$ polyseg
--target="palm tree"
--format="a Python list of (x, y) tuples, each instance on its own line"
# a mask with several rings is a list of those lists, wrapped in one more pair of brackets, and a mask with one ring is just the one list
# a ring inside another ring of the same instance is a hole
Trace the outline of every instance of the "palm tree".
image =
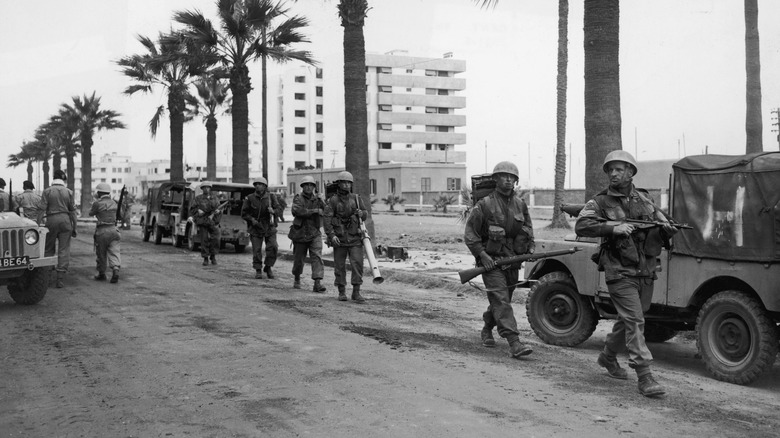
[(78, 127), (75, 119), (68, 117), (67, 111), (63, 105), (57, 115), (52, 117), (52, 121), (56, 121), (57, 128), (60, 132), (61, 138), (63, 142), (64, 148), (62, 152), (66, 160), (67, 187), (71, 190), (75, 192), (75, 158), (76, 154), (81, 153), (81, 147), (79, 143)]
[[(188, 94), (185, 98), (187, 105), (185, 109), (185, 117), (190, 118), (200, 115), (202, 115), (207, 132), (207, 172), (206, 180), (216, 180), (216, 132), (218, 125), (217, 118), (220, 108), (230, 105), (231, 101), (229, 94), (229, 85), (225, 83), (215, 76), (203, 76), (194, 83), (197, 95)], [(226, 114), (230, 114), (229, 107), (221, 113)]]
[[(367, 0), (340, 0), (338, 6), (338, 12), (344, 32), (343, 40), (344, 60), (344, 76), (345, 132), (346, 136), (345, 149), (345, 164), (346, 170), (352, 173), (354, 180), (354, 190), (364, 199), (370, 199), (368, 141), (367, 130), (365, 44), (363, 29), (369, 8)], [(367, 204), (368, 216), (366, 223), (371, 239), (375, 238), (370, 204)]]
[(611, 151), (622, 149), (621, 128), (622, 124), (620, 98), (619, 69), (619, 0), (585, 0), (584, 5), (585, 117), (585, 150), (586, 160), (585, 179), (586, 199), (590, 199), (601, 190), (604, 181), (602, 166), (604, 157)]
[(119, 120), (120, 114), (112, 110), (104, 110), (100, 108), (100, 99), (94, 91), (91, 96), (84, 95), (83, 98), (78, 96), (72, 97), (73, 105), (63, 104), (61, 115), (76, 127), (79, 137), (82, 150), (81, 155), (81, 193), (80, 200), (82, 215), (87, 215), (92, 202), (92, 155), (93, 137), (96, 131), (105, 130), (123, 129), (127, 126)]
[(553, 213), (550, 228), (571, 228), (564, 214), (560, 209), (563, 204), (563, 199), (566, 170), (566, 156), (565, 143), (566, 137), (567, 97), (568, 37), (568, 19), (569, 5), (568, 0), (558, 0), (558, 50), (557, 73), (557, 106), (556, 129), (557, 135), (554, 185), (554, 198)]
[(746, 153), (759, 152), (763, 151), (762, 135), (763, 125), (761, 115), (761, 102), (760, 57), (758, 23), (758, 9), (757, 0), (745, 0), (744, 4), (745, 24), (746, 68), (747, 83), (746, 88), (747, 93), (746, 100), (747, 105), (746, 110)]
[[(160, 86), (167, 91), (167, 108), (170, 126), (170, 152), (171, 180), (184, 180), (183, 155), (183, 132), (185, 104), (185, 98), (189, 84), (202, 69), (192, 57), (185, 56), (188, 48), (184, 42), (174, 34), (166, 35), (160, 34), (158, 40), (159, 47), (148, 37), (138, 36), (139, 41), (149, 53), (124, 57), (116, 63), (124, 68), (122, 72), (136, 82), (124, 90), (125, 94), (131, 95), (139, 91), (145, 93), (151, 92), (155, 86)], [(152, 138), (156, 137), (157, 130), (166, 110), (165, 106), (160, 105), (148, 125)]]
[(29, 146), (27, 142), (24, 142), (20, 152), (16, 154), (9, 154), (7, 166), (15, 168), (23, 164), (27, 165), (26, 172), (27, 170), (27, 181), (33, 181), (33, 173), (34, 169), (31, 162), (35, 161), (31, 148), (33, 147)]
[[(308, 51), (287, 50), (288, 45), (306, 41), (297, 30), (309, 24), (306, 20), (297, 16), (289, 18), (273, 29), (270, 22), (285, 9), (270, 0), (218, 0), (217, 5), (219, 18), (223, 33), (218, 32), (209, 20), (199, 11), (179, 11), (174, 14), (174, 20), (186, 26), (183, 35), (189, 42), (210, 52), (207, 59), (213, 64), (219, 64), (229, 72), (230, 87), (233, 98), (232, 107), (233, 154), (232, 161), (233, 182), (249, 182), (248, 131), (248, 94), (252, 88), (249, 73), (248, 64), (260, 57), (268, 56), (276, 60), (297, 60), (309, 63), (313, 62)], [(267, 164), (267, 151), (263, 151), (263, 160)], [(263, 165), (263, 172), (267, 174), (267, 166)]]

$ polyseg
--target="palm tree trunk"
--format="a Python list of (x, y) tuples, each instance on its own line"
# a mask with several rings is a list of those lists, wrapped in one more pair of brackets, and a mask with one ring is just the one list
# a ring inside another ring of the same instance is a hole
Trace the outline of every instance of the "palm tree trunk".
[[(261, 150), (262, 176), (268, 180), (268, 166), (267, 115), (267, 56), (261, 56), (261, 101), (262, 106), (261, 113), (261, 134), (262, 148)], [(266, 28), (262, 27), (262, 41), (264, 48), (266, 44)]]
[(61, 170), (61, 161), (62, 157), (60, 153), (56, 150), (55, 151), (52, 155), (52, 166), (54, 171)]
[(67, 168), (66, 172), (68, 180), (67, 181), (67, 186), (70, 190), (75, 192), (75, 151), (71, 148), (66, 149), (66, 162)]
[(251, 89), (251, 85), (247, 67), (243, 65), (234, 67), (231, 71), (230, 86), (233, 98), (232, 103), (232, 134), (233, 138), (232, 145), (232, 170), (233, 182), (242, 183), (249, 183), (248, 150), (248, 94)]
[(559, 0), (558, 40), (557, 85), (557, 106), (556, 129), (557, 133), (554, 188), (554, 204), (551, 228), (571, 228), (564, 214), (560, 209), (563, 204), (563, 200), (566, 171), (566, 153), (565, 149), (567, 108), (567, 75), (568, 53), (568, 19), (569, 7), (568, 0)]
[(746, 92), (746, 153), (763, 152), (762, 131), (763, 127), (761, 113), (761, 101), (760, 56), (758, 22), (758, 9), (757, 0), (744, 0), (745, 27), (746, 63)]
[[(371, 210), (369, 180), (369, 162), (367, 128), (365, 55), (365, 41), (363, 32), (364, 14), (363, 17), (352, 17), (349, 21), (342, 19), (344, 30), (343, 48), (344, 54), (345, 123), (346, 138), (345, 151), (345, 162), (346, 170), (352, 173), (354, 180), (354, 191), (360, 195), (364, 202), (369, 215), (366, 221), (366, 226), (373, 241), (374, 236), (373, 221), (371, 217)], [(355, 8), (361, 15), (360, 8)]]
[(43, 176), (43, 188), (45, 189), (49, 187), (50, 185), (50, 166), (48, 160), (43, 160), (42, 164)]
[(91, 148), (93, 144), (92, 137), (88, 134), (83, 134), (80, 138), (82, 147), (81, 160), (81, 192), (80, 201), (82, 217), (86, 217), (91, 209), (92, 199), (92, 157)]
[(171, 180), (175, 181), (184, 179), (183, 159), (183, 131), (184, 117), (183, 112), (185, 105), (183, 97), (183, 93), (171, 88), (168, 94), (168, 105), (170, 125), (170, 174)]
[(619, 71), (619, 0), (584, 0), (584, 20), (585, 140), (586, 164), (585, 199), (590, 199), (601, 190), (605, 180), (602, 168), (604, 158), (610, 151), (622, 149)]
[(33, 182), (33, 178), (34, 168), (32, 164), (32, 160), (28, 160), (26, 169), (27, 173), (27, 180), (31, 182)]
[(215, 117), (211, 116), (208, 119), (206, 123), (207, 133), (207, 164), (206, 168), (207, 174), (207, 180), (215, 181), (217, 177), (216, 160), (216, 132), (218, 125), (218, 123)]

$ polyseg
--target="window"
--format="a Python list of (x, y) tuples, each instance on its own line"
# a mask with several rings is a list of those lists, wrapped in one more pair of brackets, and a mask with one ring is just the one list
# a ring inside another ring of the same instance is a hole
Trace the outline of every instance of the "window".
[(392, 143), (388, 142), (382, 142), (384, 143), (379, 143), (379, 148), (382, 149), (392, 149)]
[(323, 105), (319, 104), (317, 105), (316, 106), (316, 114), (321, 115), (323, 114)]
[(105, 180), (107, 179), (104, 178), (100, 179), (101, 180), (99, 181), (104, 183), (107, 181)]
[(318, 152), (322, 152), (323, 150), (323, 141), (316, 141), (316, 151)]
[(378, 130), (385, 130), (389, 131), (392, 130), (391, 124), (378, 124), (377, 127)]
[(431, 144), (426, 144), (426, 150), (433, 150), (433, 145)]
[(421, 187), (421, 191), (428, 192), (431, 190), (431, 178), (429, 177), (422, 177), (420, 181)]
[(100, 172), (102, 173), (106, 173), (106, 168), (100, 168)]
[(321, 79), (322, 79), (323, 75), (323, 71), (322, 68), (317, 68), (316, 71), (315, 76), (316, 74), (316, 78)]
[(413, 148), (412, 147), (412, 144), (406, 144), (406, 148), (409, 149)]
[(297, 100), (305, 100), (305, 93), (295, 93), (294, 95), (294, 99)]
[(321, 159), (316, 159), (316, 168), (318, 169), (322, 169), (323, 167), (323, 160)]
[(438, 73), (434, 70), (425, 70), (425, 75), (428, 76), (436, 76), (436, 73)]
[(413, 69), (406, 69), (406, 73), (409, 74), (413, 73)]
[(132, 172), (131, 171), (131, 168), (125, 168), (125, 172), (128, 173)]
[(316, 125), (316, 132), (318, 133), (322, 133), (323, 131), (323, 123), (319, 122), (317, 122)]
[(305, 117), (305, 110), (295, 110), (295, 117)]
[(450, 76), (450, 72), (446, 71), (438, 71), (437, 74), (437, 76), (442, 77), (448, 77)]
[(392, 111), (392, 105), (379, 105), (379, 111)]
[(323, 87), (319, 86), (317, 86), (315, 90), (316, 92), (316, 96), (321, 97), (323, 96)]
[(395, 178), (389, 178), (388, 181), (388, 193), (395, 194), (396, 188), (396, 182)]
[(296, 77), (294, 79), (296, 83), (306, 83), (305, 76), (294, 76)]
[(369, 185), (370, 195), (376, 195), (377, 191), (377, 183), (376, 179), (370, 179), (369, 181)]
[(450, 113), (450, 109), (448, 108), (438, 108), (438, 113), (441, 114), (448, 114)]
[(426, 107), (425, 110), (426, 113), (437, 113), (437, 108), (433, 107)]
[(379, 86), (379, 92), (386, 93), (391, 93), (392, 91), (392, 87), (390, 86)]
[(306, 165), (305, 161), (295, 161), (294, 164), (296, 169), (301, 169), (306, 167)]
[(442, 95), (444, 96), (449, 95), (449, 90), (444, 89), (440, 89), (437, 91), (437, 95)]
[(295, 127), (295, 134), (305, 134), (305, 127)]
[(436, 132), (449, 132), (449, 127), (445, 126), (437, 126), (436, 128)]
[(461, 179), (459, 178), (447, 178), (447, 190), (453, 191), (457, 190), (457, 191), (461, 190)]
[(297, 151), (305, 151), (306, 149), (306, 148), (305, 144), (295, 144), (294, 148), (296, 152)]
[(116, 178), (112, 178), (111, 181), (113, 183), (117, 183), (117, 182)]
[(410, 125), (406, 125), (406, 129), (409, 130), (413, 129), (412, 128), (412, 126)]
[(407, 87), (406, 90), (408, 92), (412, 92), (412, 88)]
[(392, 72), (392, 68), (388, 67), (379, 67), (378, 69), (378, 73), (383, 74), (391, 74)]
[(404, 108), (407, 110), (405, 111), (411, 111), (412, 109), (413, 108), (408, 106)]

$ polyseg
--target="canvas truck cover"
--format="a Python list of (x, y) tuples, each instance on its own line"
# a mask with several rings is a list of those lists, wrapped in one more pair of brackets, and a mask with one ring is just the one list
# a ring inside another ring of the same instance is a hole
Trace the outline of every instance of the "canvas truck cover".
[(184, 188), (188, 186), (191, 183), (184, 181), (176, 181), (172, 182), (168, 181), (158, 182), (151, 187), (149, 203), (152, 211), (159, 211), (160, 205), (164, 200), (165, 194), (172, 190), (172, 189), (178, 192), (183, 192)]
[(780, 201), (780, 152), (764, 152), (738, 156), (722, 155), (703, 155), (686, 157), (674, 164), (673, 213), (675, 220), (692, 226), (693, 230), (683, 230), (675, 235), (673, 252), (697, 257), (741, 261), (770, 262), (780, 261), (780, 213), (777, 206)]

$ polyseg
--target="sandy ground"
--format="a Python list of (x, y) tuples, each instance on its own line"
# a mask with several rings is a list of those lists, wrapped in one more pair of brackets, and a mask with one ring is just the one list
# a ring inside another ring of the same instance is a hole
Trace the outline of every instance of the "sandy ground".
[[(326, 294), (310, 293), (311, 281), (305, 277), (303, 290), (292, 289), (291, 262), (282, 259), (276, 265), (277, 279), (254, 280), (249, 254), (221, 254), (218, 266), (201, 267), (198, 253), (143, 241), (134, 231), (123, 235), (123, 268), (121, 283), (113, 285), (93, 281), (91, 234), (85, 227), (74, 243), (72, 267), (64, 289), (51, 289), (39, 306), (16, 306), (7, 295), (0, 296), (0, 437), (86, 436), (149, 437), (157, 436), (238, 437), (272, 436), (439, 437), (501, 436), (546, 437), (780, 436), (780, 363), (750, 387), (731, 385), (711, 379), (696, 356), (695, 342), (683, 336), (650, 347), (656, 359), (655, 375), (667, 389), (667, 396), (650, 400), (638, 394), (633, 373), (626, 382), (608, 378), (594, 360), (611, 323), (602, 322), (593, 337), (575, 349), (549, 346), (536, 339), (524, 318), (523, 291), (518, 291), (515, 309), (523, 339), (533, 346), (535, 353), (523, 360), (509, 358), (504, 341), (492, 350), (480, 346), (478, 332), (486, 300), (477, 293), (459, 295), (446, 288), (422, 289), (390, 279), (380, 285), (364, 284), (367, 305), (336, 301), (331, 268), (326, 269)], [(389, 274), (395, 265), (382, 262)]]

